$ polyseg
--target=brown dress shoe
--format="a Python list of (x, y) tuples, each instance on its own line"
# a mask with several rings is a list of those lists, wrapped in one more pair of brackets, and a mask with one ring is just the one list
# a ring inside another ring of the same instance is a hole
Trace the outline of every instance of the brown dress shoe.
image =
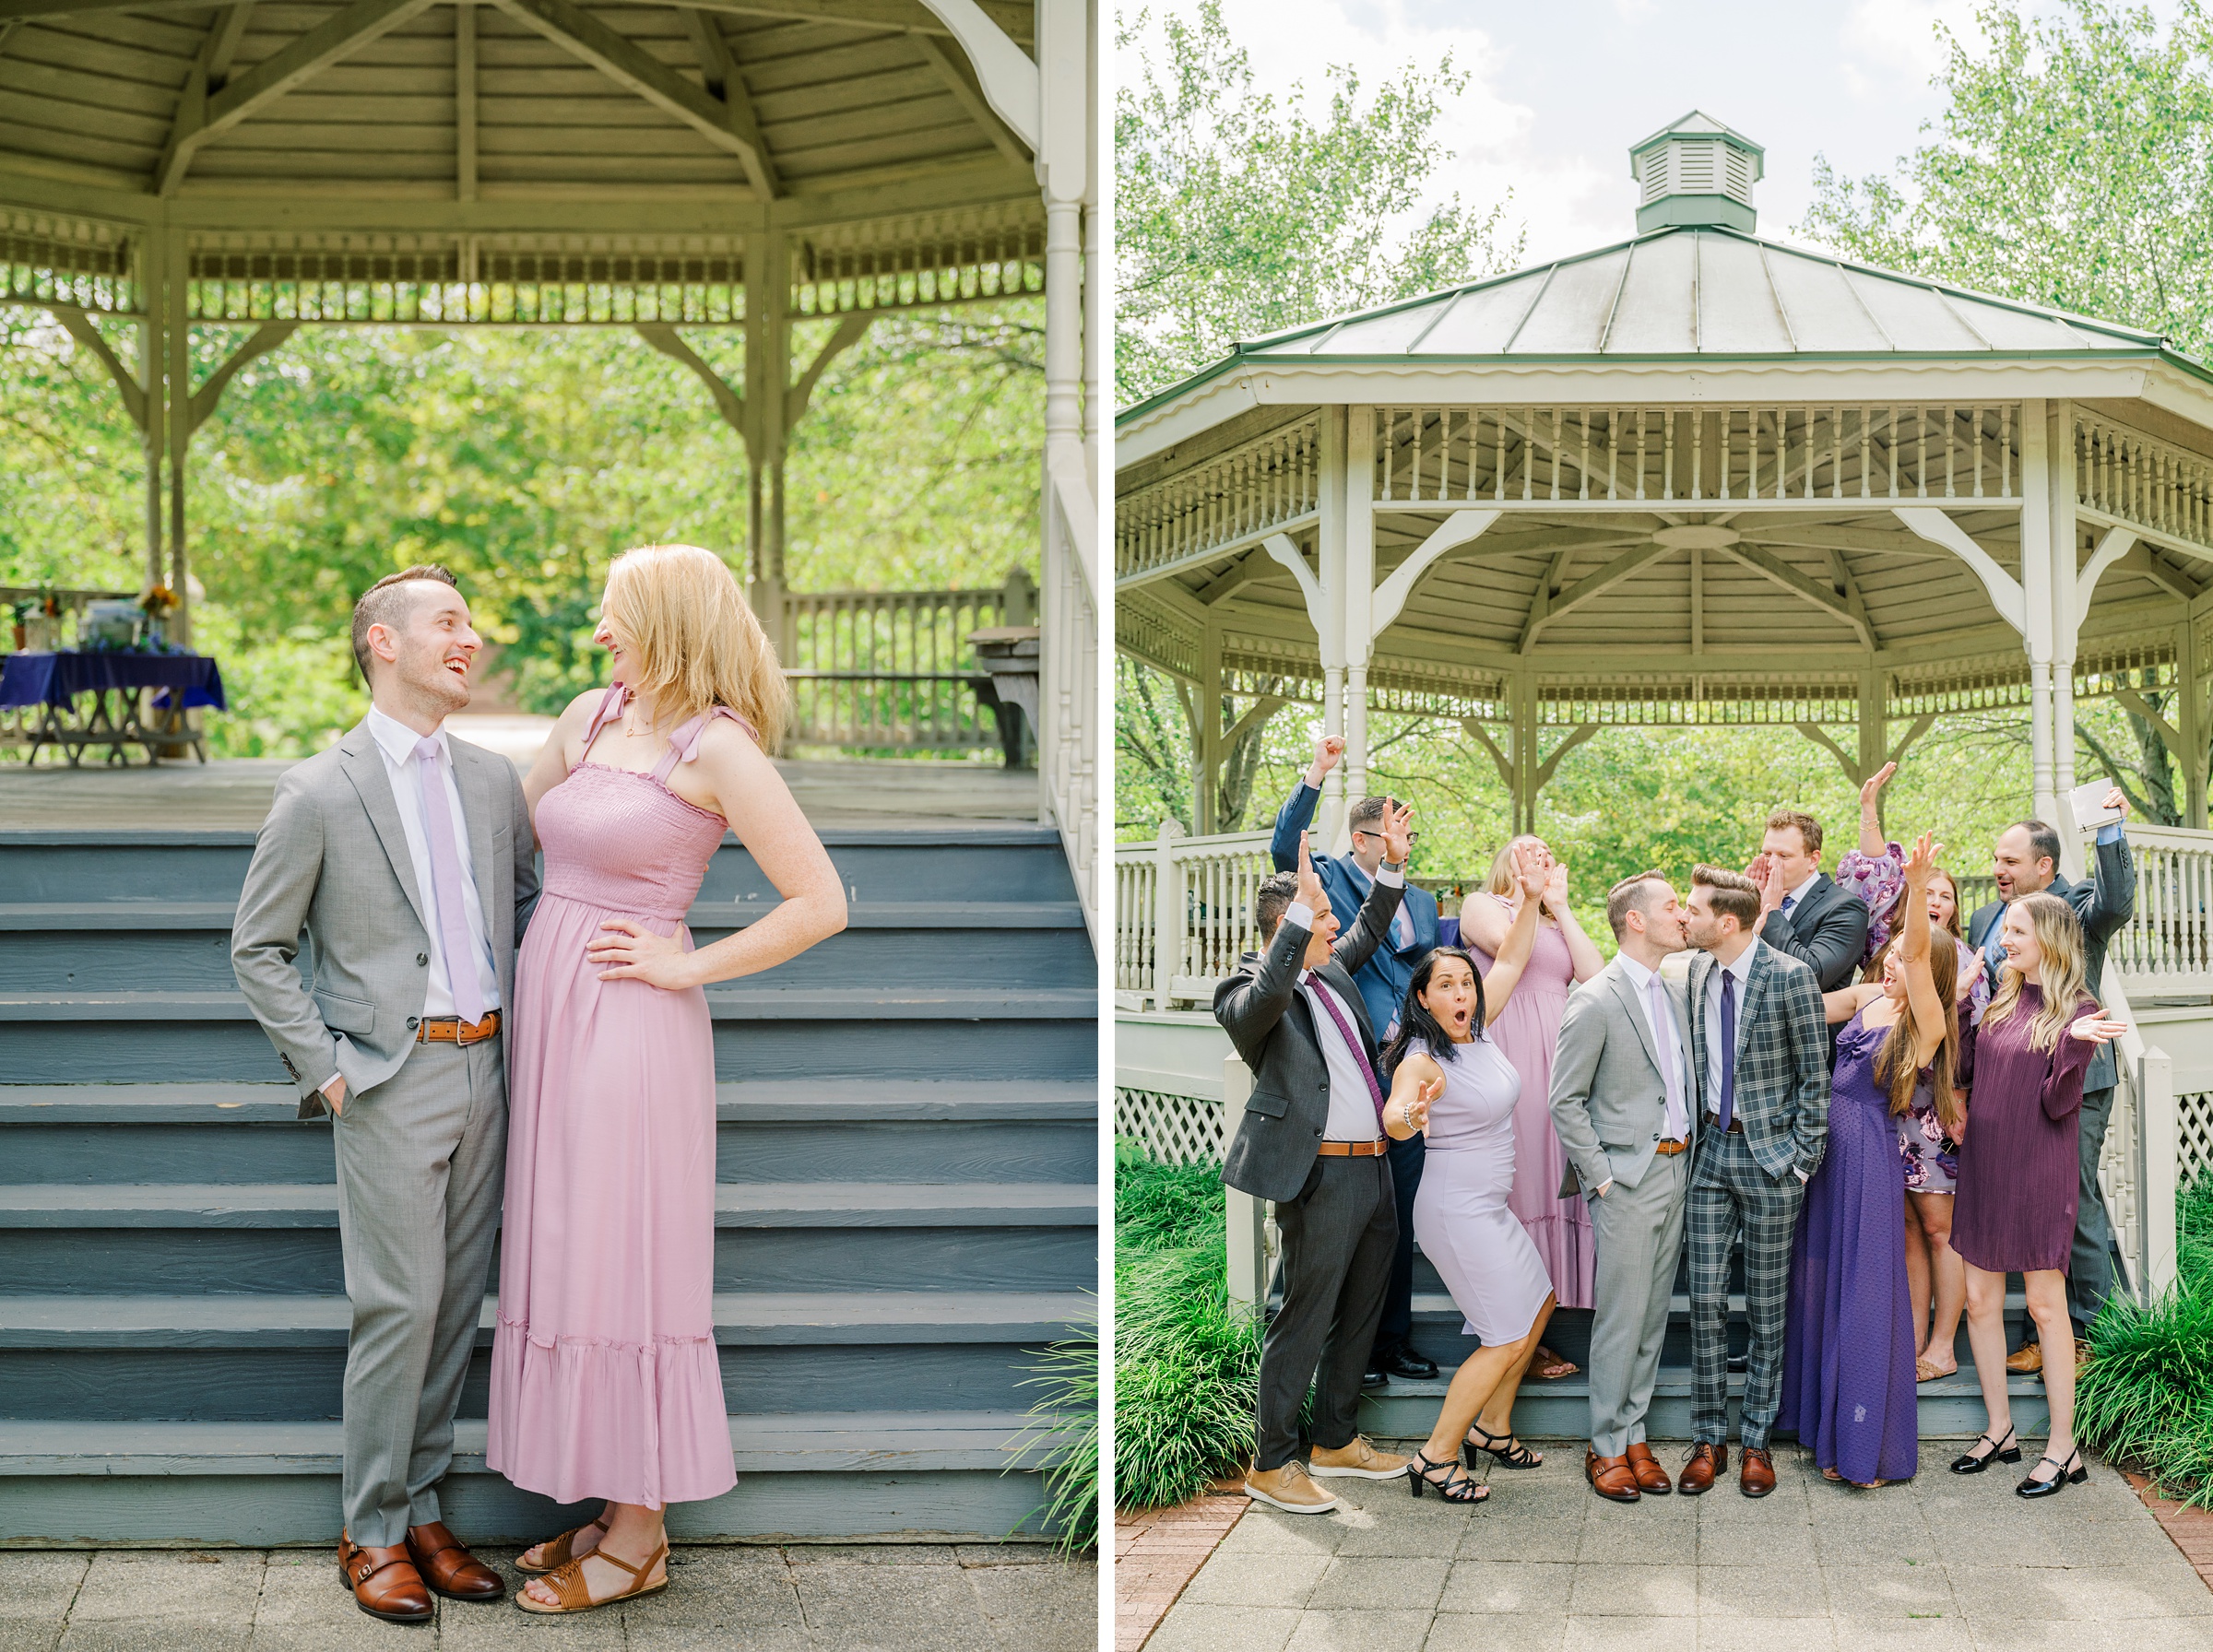
[(1587, 1448), (1585, 1462), (1586, 1476), (1592, 1489), (1601, 1496), (1618, 1503), (1634, 1503), (1639, 1500), (1639, 1485), (1626, 1457), (1601, 1457), (1592, 1448)]
[(1665, 1469), (1659, 1464), (1646, 1443), (1639, 1442), (1627, 1446), (1626, 1461), (1640, 1492), (1651, 1495), (1667, 1495), (1673, 1491), (1673, 1483)]
[(1776, 1481), (1770, 1453), (1767, 1448), (1745, 1446), (1741, 1448), (1740, 1492), (1746, 1497), (1762, 1497), (1774, 1491)]
[(361, 1611), (386, 1622), (405, 1623), (430, 1622), (434, 1612), (431, 1596), (405, 1545), (357, 1547), (342, 1533), (339, 1547), (339, 1565), (342, 1586), (351, 1590)]
[(504, 1584), (498, 1575), (473, 1556), (440, 1521), (409, 1528), (406, 1535), (406, 1548), (428, 1587), (440, 1595), (461, 1600), (494, 1600), (504, 1595)]
[(2038, 1375), (2042, 1369), (2042, 1352), (2040, 1342), (2028, 1342), (2007, 1358), (2005, 1363), (2007, 1371), (2018, 1375)]
[(1711, 1487), (1716, 1477), (1726, 1469), (1728, 1454), (1726, 1446), (1700, 1442), (1696, 1444), (1677, 1481), (1677, 1490), (1686, 1495), (1701, 1494)]

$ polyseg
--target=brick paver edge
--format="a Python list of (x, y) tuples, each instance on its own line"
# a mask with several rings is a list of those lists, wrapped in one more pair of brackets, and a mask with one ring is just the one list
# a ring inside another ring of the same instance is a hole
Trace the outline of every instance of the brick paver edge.
[(1251, 1503), (1241, 1492), (1215, 1489), (1171, 1508), (1117, 1513), (1113, 1583), (1116, 1622), (1116, 1652), (1138, 1652), (1201, 1567)]

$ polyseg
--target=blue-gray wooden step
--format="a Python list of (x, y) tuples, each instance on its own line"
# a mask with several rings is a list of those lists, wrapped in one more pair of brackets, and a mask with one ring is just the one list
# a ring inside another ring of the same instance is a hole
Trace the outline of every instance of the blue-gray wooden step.
[[(0, 1546), (233, 1544), (256, 1547), (334, 1544), (339, 1530), (340, 1423), (302, 1422), (0, 1421)], [(740, 1483), (721, 1499), (669, 1506), (670, 1535), (688, 1540), (999, 1535), (1034, 1525), (1039, 1481), (1032, 1472), (1039, 1437), (1022, 1411), (816, 1412), (731, 1417), (730, 1431)], [(523, 1493), (483, 1466), (484, 1423), (457, 1422), (455, 1469), (440, 1488), (444, 1518), (476, 1542), (525, 1542), (553, 1534), (597, 1511)]]

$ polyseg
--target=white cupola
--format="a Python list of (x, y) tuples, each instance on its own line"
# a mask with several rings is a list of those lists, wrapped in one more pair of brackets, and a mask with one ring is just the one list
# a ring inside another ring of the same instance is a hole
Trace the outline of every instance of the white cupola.
[(1639, 233), (1669, 226), (1717, 226), (1751, 233), (1757, 225), (1752, 186), (1764, 174), (1763, 148), (1713, 118), (1696, 109), (1631, 148), (1632, 177), (1639, 186), (1638, 230)]

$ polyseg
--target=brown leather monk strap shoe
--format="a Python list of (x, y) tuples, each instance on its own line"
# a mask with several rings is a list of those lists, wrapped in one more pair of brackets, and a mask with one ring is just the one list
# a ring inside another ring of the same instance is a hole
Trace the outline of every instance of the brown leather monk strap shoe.
[(455, 1599), (486, 1601), (501, 1599), (506, 1586), (495, 1572), (476, 1558), (440, 1521), (409, 1528), (406, 1535), (406, 1548), (426, 1584), (436, 1593)]
[(1585, 1462), (1586, 1477), (1594, 1492), (1603, 1497), (1620, 1503), (1636, 1503), (1640, 1497), (1638, 1484), (1626, 1457), (1601, 1457), (1592, 1448), (1587, 1448)]
[(1747, 1446), (1741, 1447), (1740, 1489), (1743, 1495), (1753, 1498), (1763, 1497), (1775, 1490), (1776, 1479), (1770, 1453), (1767, 1448)]
[(361, 1611), (384, 1621), (403, 1623), (429, 1622), (434, 1614), (432, 1597), (405, 1545), (358, 1547), (342, 1533), (338, 1552), (341, 1584), (351, 1591)]
[(1677, 1490), (1686, 1495), (1701, 1494), (1711, 1487), (1716, 1477), (1727, 1469), (1727, 1446), (1700, 1442), (1695, 1445), (1677, 1481)]
[(1652, 1495), (1669, 1495), (1674, 1489), (1671, 1478), (1643, 1441), (1627, 1446), (1625, 1459), (1639, 1487), (1643, 1493)]

